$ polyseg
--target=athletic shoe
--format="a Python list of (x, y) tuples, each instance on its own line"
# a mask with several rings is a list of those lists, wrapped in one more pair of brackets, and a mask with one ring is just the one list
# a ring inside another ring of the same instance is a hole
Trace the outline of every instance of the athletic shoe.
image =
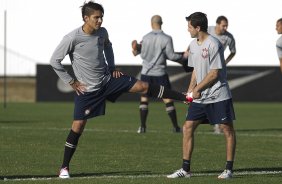
[(175, 127), (177, 128), (173, 128), (173, 132), (176, 133), (182, 133), (182, 129), (179, 127)]
[(218, 179), (231, 179), (232, 177), (232, 171), (230, 170), (224, 170), (218, 177)]
[(146, 133), (146, 128), (144, 127), (139, 127), (137, 131), (137, 133)]
[(182, 177), (186, 178), (190, 178), (191, 177), (191, 173), (189, 172), (184, 171), (182, 167), (181, 169), (180, 169), (176, 171), (172, 174), (171, 175), (167, 175), (167, 178), (184, 178)]
[(65, 179), (70, 178), (69, 171), (69, 170), (66, 166), (65, 168), (61, 168), (59, 175), (59, 178)]
[(214, 134), (221, 134), (222, 132), (223, 131), (219, 128), (219, 124), (215, 124), (213, 128), (214, 132)]

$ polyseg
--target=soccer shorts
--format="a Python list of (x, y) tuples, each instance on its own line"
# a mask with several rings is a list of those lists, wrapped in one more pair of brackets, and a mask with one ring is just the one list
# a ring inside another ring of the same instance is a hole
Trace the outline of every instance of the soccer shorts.
[(209, 104), (204, 104), (196, 103), (192, 102), (189, 106), (188, 108), (188, 112), (186, 118), (187, 121), (194, 121), (199, 120), (203, 122), (201, 123), (208, 123), (212, 125), (214, 124), (231, 123), (235, 120), (235, 113), (234, 111), (232, 99), (228, 99), (226, 100)]
[[(141, 77), (141, 81), (147, 82), (151, 84), (160, 85), (161, 85), (169, 89), (171, 89), (171, 86), (168, 75), (166, 74), (162, 76), (153, 76), (143, 75), (142, 73)], [(147, 95), (145, 94), (141, 95), (146, 97)]]
[(107, 82), (108, 83), (99, 89), (99, 90), (91, 92), (85, 92), (84, 94), (80, 94), (80, 95), (75, 94), (75, 98), (74, 103), (75, 101), (74, 114), (74, 120), (84, 120), (105, 114), (106, 100), (108, 100), (112, 102), (115, 102), (119, 96), (123, 93), (128, 92), (133, 86), (136, 82), (138, 80), (133, 77), (125, 75), (120, 76), (122, 77), (116, 78), (111, 77), (111, 79)]

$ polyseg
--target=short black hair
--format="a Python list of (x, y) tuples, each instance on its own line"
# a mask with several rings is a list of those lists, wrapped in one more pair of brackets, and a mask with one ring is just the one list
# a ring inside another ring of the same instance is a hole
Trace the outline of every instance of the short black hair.
[(226, 21), (228, 24), (228, 19), (224, 16), (222, 15), (218, 17), (216, 21), (217, 24), (220, 24), (222, 20), (223, 21)]
[(276, 21), (282, 23), (282, 18), (281, 18)]
[(187, 17), (186, 16), (186, 20), (191, 22), (191, 24), (195, 29), (198, 25), (200, 27), (200, 31), (207, 32), (208, 26), (208, 22), (207, 15), (204, 13), (200, 12), (196, 12), (194, 13), (193, 13)]
[(99, 10), (104, 14), (104, 9), (102, 5), (94, 2), (95, 1), (91, 1), (87, 2), (86, 4), (86, 1), (83, 5), (82, 7), (81, 5), (82, 17), (84, 21), (84, 16), (90, 16), (96, 9), (96, 11)]

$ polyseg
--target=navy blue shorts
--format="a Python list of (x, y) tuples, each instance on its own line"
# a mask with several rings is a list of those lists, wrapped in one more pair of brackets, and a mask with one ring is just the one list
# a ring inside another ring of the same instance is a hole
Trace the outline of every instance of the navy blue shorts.
[[(141, 81), (147, 82), (151, 84), (160, 85), (161, 85), (169, 89), (171, 89), (171, 86), (168, 75), (166, 74), (162, 76), (155, 76), (141, 75)], [(148, 96), (144, 94), (143, 94), (142, 96)]]
[(116, 78), (111, 77), (110, 81), (104, 86), (100, 89), (96, 91), (91, 92), (87, 92), (83, 94), (77, 95), (76, 93), (75, 99), (74, 116), (74, 120), (84, 120), (101, 115), (105, 115), (106, 100), (108, 100), (112, 102), (115, 102), (119, 96), (123, 93), (127, 92), (133, 87), (137, 80), (136, 78), (129, 76), (123, 75), (122, 77)]
[(194, 121), (199, 120), (203, 122), (201, 123), (217, 124), (228, 123), (232, 123), (235, 118), (235, 113), (234, 111), (232, 99), (227, 99), (229, 100), (226, 100), (210, 104), (207, 104), (191, 103), (188, 108), (188, 112), (186, 118), (186, 120), (190, 121)]

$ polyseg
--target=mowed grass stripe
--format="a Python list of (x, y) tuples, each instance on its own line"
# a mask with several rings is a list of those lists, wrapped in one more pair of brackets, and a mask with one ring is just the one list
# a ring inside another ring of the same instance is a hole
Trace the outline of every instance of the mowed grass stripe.
[[(20, 127), (15, 127), (5, 126), (1, 126), (1, 129), (12, 130), (29, 130), (27, 131), (34, 130), (39, 130), (58, 131), (69, 131), (70, 128), (44, 128)], [(237, 130), (236, 134), (237, 136), (256, 137), (282, 137), (282, 134), (268, 134), (259, 132), (257, 133), (241, 133), (240, 130)], [(90, 132), (96, 132), (115, 133), (136, 133), (136, 131), (132, 130), (125, 130), (127, 129), (121, 130), (123, 129), (117, 130), (101, 129), (97, 129), (85, 128), (85, 130), (83, 131)], [(147, 133), (164, 134), (171, 134), (171, 132), (165, 131), (152, 130), (148, 130)], [(199, 134), (212, 135), (219, 136), (224, 134), (215, 135), (213, 132), (201, 131), (196, 131), (195, 134)], [(256, 130), (252, 131), (255, 132), (256, 132)], [(248, 132), (252, 132), (251, 130)]]
[[(166, 177), (166, 175), (156, 174), (152, 174), (148, 175), (144, 174), (145, 175), (109, 175), (89, 176), (85, 176), (73, 177), (69, 179), (86, 179), (105, 178), (133, 178), (131, 179), (138, 178), (157, 178)], [(278, 175), (282, 174), (282, 171), (245, 171), (241, 172), (235, 172), (233, 176), (235, 179), (236, 177), (237, 176), (258, 175)], [(27, 181), (46, 180), (63, 180), (57, 177), (32, 177), (30, 178), (5, 178), (2, 180), (7, 181)], [(193, 172), (192, 177), (214, 176), (219, 175), (216, 173), (194, 173)], [(170, 179), (173, 180), (175, 179)]]

